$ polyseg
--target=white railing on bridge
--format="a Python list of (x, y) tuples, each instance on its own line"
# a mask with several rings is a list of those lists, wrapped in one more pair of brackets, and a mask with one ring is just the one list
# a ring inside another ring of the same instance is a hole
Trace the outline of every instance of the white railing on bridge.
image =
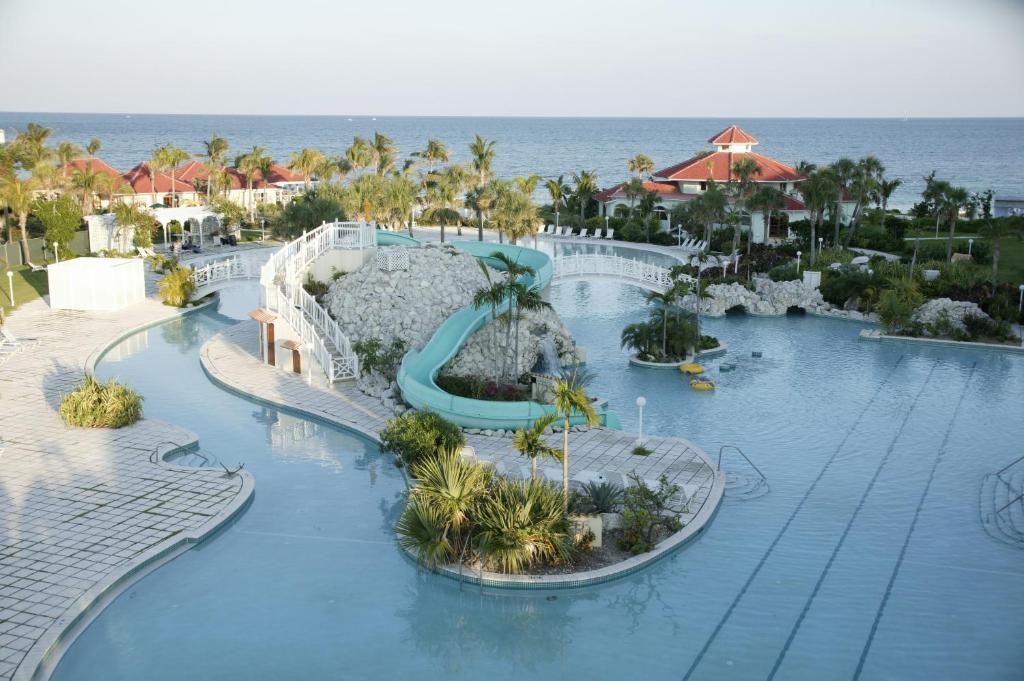
[(685, 273), (673, 278), (669, 268), (615, 255), (593, 254), (576, 254), (554, 258), (554, 278), (578, 276), (594, 276), (613, 277), (631, 281), (659, 291), (666, 291), (678, 281), (692, 282), (693, 278)]
[(219, 260), (211, 261), (192, 268), (194, 282), (197, 290), (209, 285), (228, 280), (244, 278), (254, 278), (260, 275), (261, 265), (254, 263), (249, 259), (233, 256)]
[(275, 312), (295, 330), (302, 342), (324, 370), (330, 382), (358, 376), (358, 360), (347, 337), (339, 325), (317, 301), (302, 288), (302, 279), (307, 268), (322, 254), (335, 249), (366, 249), (376, 246), (376, 228), (373, 224), (350, 222), (333, 222), (324, 224), (288, 243), (275, 253), (262, 268), (260, 277), (265, 296), (264, 305), (270, 310)]

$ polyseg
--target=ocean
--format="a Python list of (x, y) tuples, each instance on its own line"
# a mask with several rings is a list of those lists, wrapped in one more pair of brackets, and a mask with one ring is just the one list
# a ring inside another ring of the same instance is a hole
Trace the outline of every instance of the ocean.
[(122, 171), (147, 158), (155, 146), (169, 142), (198, 154), (203, 140), (216, 133), (229, 139), (232, 155), (260, 144), (279, 161), (285, 161), (291, 152), (310, 145), (330, 154), (341, 154), (356, 135), (371, 137), (376, 130), (391, 137), (403, 156), (422, 148), (430, 137), (447, 143), (453, 161), (468, 160), (467, 146), (475, 133), (496, 141), (495, 172), (502, 177), (531, 174), (552, 177), (584, 169), (596, 170), (600, 186), (608, 187), (627, 178), (626, 160), (641, 151), (653, 158), (658, 168), (669, 166), (710, 147), (706, 140), (734, 122), (761, 141), (756, 151), (792, 166), (803, 159), (823, 166), (843, 156), (855, 159), (872, 153), (881, 159), (889, 175), (905, 182), (890, 202), (891, 207), (908, 208), (919, 199), (924, 175), (936, 169), (938, 177), (974, 191), (993, 189), (998, 196), (1024, 196), (1024, 118), (973, 119), (697, 118), (538, 118), (155, 115), (30, 113), (0, 113), (0, 125), (11, 139), (14, 129), (22, 129), (31, 121), (54, 129), (53, 141), (70, 140), (83, 145), (92, 137), (98, 137), (104, 145), (98, 156)]

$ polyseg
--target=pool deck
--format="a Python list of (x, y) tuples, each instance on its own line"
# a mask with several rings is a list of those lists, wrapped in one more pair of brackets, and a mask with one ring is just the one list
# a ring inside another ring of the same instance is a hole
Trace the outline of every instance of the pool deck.
[[(394, 415), (379, 401), (360, 392), (352, 382), (338, 382), (333, 387), (308, 381), (302, 376), (266, 365), (258, 357), (258, 327), (255, 321), (246, 321), (229, 328), (209, 340), (200, 351), (201, 362), (208, 375), (217, 383), (229, 389), (273, 406), (289, 408), (342, 427), (354, 430), (376, 441), (387, 420)], [(694, 524), (691, 530), (695, 533), (710, 519), (722, 496), (724, 479), (706, 453), (689, 441), (679, 437), (647, 437), (644, 444), (652, 453), (646, 457), (633, 456), (636, 435), (603, 427), (570, 434), (571, 471), (636, 473), (647, 480), (656, 480), (662, 475), (691, 492), (690, 512), (683, 519)], [(515, 465), (524, 465), (529, 461), (512, 448), (512, 438), (466, 433), (466, 444), (472, 447), (478, 459)], [(561, 447), (561, 433), (548, 435), (550, 445)], [(539, 462), (542, 467), (554, 462)]]
[(57, 412), (61, 395), (74, 387), (107, 347), (135, 329), (176, 317), (183, 312), (152, 299), (115, 313), (54, 311), (41, 299), (22, 306), (7, 320), (7, 326), (27, 347), (8, 357), (0, 367), (0, 508), (4, 508), (0, 525), (0, 680), (31, 679), (96, 611), (89, 607), (110, 597), (126, 579), (169, 558), (217, 528), (242, 507), (252, 492), (253, 478), (245, 473), (229, 478), (220, 470), (177, 468), (153, 461), (177, 445), (186, 446), (197, 442), (194, 433), (149, 417), (123, 429), (78, 429), (65, 426)]

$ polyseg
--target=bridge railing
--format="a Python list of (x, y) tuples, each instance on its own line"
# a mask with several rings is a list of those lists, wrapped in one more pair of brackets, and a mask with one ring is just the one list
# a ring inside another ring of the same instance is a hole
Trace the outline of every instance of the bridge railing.
[(224, 259), (208, 262), (192, 268), (194, 282), (197, 289), (222, 281), (234, 279), (255, 277), (258, 275), (260, 266), (253, 263), (249, 260), (232, 256)]
[(376, 246), (376, 228), (372, 224), (352, 222), (334, 222), (324, 224), (286, 244), (269, 259), (262, 269), (260, 278), (265, 292), (265, 306), (279, 315), (293, 328), (324, 370), (330, 382), (358, 376), (358, 360), (345, 333), (340, 326), (316, 300), (303, 289), (301, 279), (308, 266), (325, 252), (335, 249), (364, 249)]
[(667, 290), (678, 281), (691, 282), (695, 280), (688, 275), (682, 274), (674, 278), (669, 269), (661, 266), (615, 255), (599, 254), (573, 254), (554, 259), (554, 278), (589, 275), (608, 276), (639, 282), (653, 288)]

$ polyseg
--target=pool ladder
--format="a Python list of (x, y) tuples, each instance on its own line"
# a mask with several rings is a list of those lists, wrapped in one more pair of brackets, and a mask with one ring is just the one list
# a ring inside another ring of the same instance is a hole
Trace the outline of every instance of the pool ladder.
[(982, 483), (980, 498), (980, 511), (982, 524), (988, 534), (999, 541), (1024, 549), (1024, 456), (1021, 456), (994, 473), (986, 476)]
[(717, 464), (718, 469), (721, 470), (723, 457), (726, 451), (733, 451), (739, 454), (751, 469), (755, 472), (756, 476), (739, 473), (729, 473), (726, 477), (726, 490), (730, 495), (743, 500), (751, 500), (767, 494), (770, 490), (766, 476), (738, 446), (727, 444), (720, 447)]

